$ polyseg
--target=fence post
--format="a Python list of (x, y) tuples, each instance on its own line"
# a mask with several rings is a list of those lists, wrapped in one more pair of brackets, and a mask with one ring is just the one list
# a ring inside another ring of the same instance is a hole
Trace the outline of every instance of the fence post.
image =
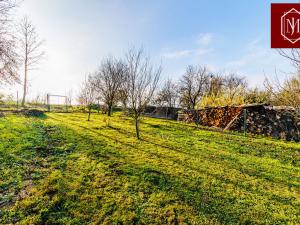
[(66, 108), (66, 112), (68, 112), (68, 98), (66, 96), (65, 100)]
[(50, 112), (50, 104), (49, 100), (50, 100), (49, 98), (49, 94), (47, 94), (47, 104), (48, 112)]
[(246, 122), (247, 118), (247, 109), (244, 109), (244, 113), (243, 111), (244, 117), (244, 125), (243, 123), (244, 136), (246, 136), (246, 132), (247, 126), (246, 128), (247, 124), (247, 120)]
[(18, 98), (19, 100), (18, 94), (18, 90), (17, 92), (17, 111), (19, 108), (19, 103)]

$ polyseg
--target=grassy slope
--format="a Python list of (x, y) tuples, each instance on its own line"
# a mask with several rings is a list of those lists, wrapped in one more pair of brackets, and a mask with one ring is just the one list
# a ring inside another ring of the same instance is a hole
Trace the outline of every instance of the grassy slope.
[(146, 119), (141, 123), (143, 141), (137, 142), (134, 137), (134, 127), (131, 120), (120, 116), (115, 116), (108, 121), (106, 116), (96, 115), (87, 123), (85, 114), (48, 114), (48, 118), (43, 120), (12, 116), (0, 119), (0, 224), (20, 221), (25, 224), (35, 223), (62, 224), (102, 223), (111, 224), (123, 223), (128, 224), (179, 224), (183, 223), (198, 224), (250, 224), (257, 223), (266, 224), (285, 223), (296, 224), (299, 219), (300, 196), (299, 165), (300, 144), (290, 143), (264, 138), (257, 139), (196, 129), (192, 126), (170, 121)]

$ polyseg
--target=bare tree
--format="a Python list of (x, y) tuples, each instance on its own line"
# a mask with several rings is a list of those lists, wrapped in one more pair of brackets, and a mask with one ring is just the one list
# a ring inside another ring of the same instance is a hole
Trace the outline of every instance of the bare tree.
[(253, 88), (249, 88), (246, 92), (245, 99), (245, 103), (250, 104), (256, 103), (263, 104), (270, 104), (271, 100), (270, 102), (271, 93), (269, 92), (265, 89), (260, 89), (257, 87)]
[(128, 76), (127, 66), (125, 62), (125, 72), (123, 78), (123, 82), (122, 82), (117, 94), (118, 103), (119, 101), (122, 105), (123, 111), (127, 113), (128, 107), (129, 95), (129, 91), (127, 85), (128, 87), (129, 74)]
[(43, 96), (39, 91), (34, 98), (32, 100), (32, 104), (36, 106), (41, 105), (43, 101)]
[(10, 17), (11, 12), (16, 6), (16, 1), (12, 0), (0, 0), (0, 83), (11, 83), (19, 80), (18, 73), (17, 74), (18, 66), (18, 57), (16, 51), (16, 44), (15, 37), (11, 28), (12, 27), (12, 21)]
[(244, 98), (245, 92), (246, 86), (247, 88), (247, 83), (244, 77), (241, 77), (233, 73), (230, 74), (224, 78), (224, 93), (225, 97), (227, 100), (227, 104), (230, 105), (234, 104), (234, 99), (238, 97)]
[(43, 43), (43, 41), (39, 40), (37, 33), (35, 28), (31, 22), (27, 17), (25, 17), (21, 20), (19, 28), (20, 44), (20, 56), (22, 63), (24, 67), (24, 74), (23, 93), (22, 106), (24, 106), (25, 105), (26, 97), (28, 89), (28, 72), (31, 70), (36, 69), (36, 67), (40, 61), (43, 57), (45, 53), (44, 51), (41, 51), (41, 47)]
[(118, 99), (120, 103), (121, 103), (124, 110), (127, 110), (128, 107), (129, 93), (126, 87), (126, 79), (125, 81), (124, 79), (125, 83), (124, 81), (122, 85), (121, 86), (121, 87), (118, 92)]
[(90, 74), (88, 77), (82, 84), (78, 98), (79, 103), (83, 105), (85, 105), (88, 110), (88, 121), (90, 121), (90, 117), (92, 108), (92, 104), (95, 103), (96, 99), (97, 99), (97, 95), (96, 91), (94, 87), (93, 80), (93, 78)]
[(105, 59), (96, 73), (93, 79), (94, 86), (99, 93), (99, 95), (102, 101), (107, 105), (108, 109), (108, 116), (111, 116), (112, 113), (112, 109), (113, 105), (117, 102), (118, 92), (121, 86), (126, 69), (126, 67), (122, 61), (121, 60), (117, 60), (111, 57), (110, 57), (106, 59)]
[[(223, 92), (224, 81), (224, 77), (220, 74), (217, 73), (213, 74), (212, 73), (210, 80), (209, 89), (206, 96), (206, 101), (203, 105), (202, 103), (202, 107), (204, 104), (205, 106), (208, 105), (213, 106), (218, 105), (219, 101), (220, 98)], [(209, 98), (209, 101), (207, 101), (208, 100)]]
[(178, 88), (176, 84), (171, 79), (167, 79), (164, 84), (160, 91), (158, 93), (155, 102), (160, 105), (168, 107), (167, 108), (166, 113), (166, 117), (168, 117), (168, 114), (169, 110), (170, 110), (176, 106), (176, 102), (178, 99)]
[(279, 54), (289, 60), (292, 64), (292, 66), (293, 64), (299, 73), (300, 71), (300, 49), (298, 48), (293, 48), (291, 49), (278, 49)]
[(67, 101), (70, 106), (72, 106), (73, 94), (73, 89), (71, 89), (67, 92), (66, 97), (67, 95)]
[(233, 104), (239, 105), (245, 103), (245, 98), (247, 83), (245, 78), (239, 76), (233, 73), (226, 76), (219, 73), (215, 73), (210, 76), (209, 83), (209, 88), (207, 92), (203, 98), (200, 105), (203, 106), (214, 106), (235, 105)]
[(2, 93), (0, 93), (0, 104), (3, 104), (4, 102), (5, 95)]
[(280, 81), (276, 75), (273, 81), (267, 78), (266, 79), (264, 83), (266, 90), (271, 96), (271, 100), (272, 104), (276, 105), (280, 105), (291, 106), (296, 108), (300, 108), (300, 74), (296, 75), (285, 79), (285, 81), (281, 82)]
[(211, 77), (211, 76), (206, 67), (205, 67), (188, 66), (185, 73), (180, 81), (179, 85), (180, 93), (181, 94), (180, 99), (182, 106), (187, 108), (190, 109), (195, 109), (197, 105), (209, 89), (209, 81)]
[(154, 68), (150, 63), (149, 58), (144, 55), (143, 49), (135, 50), (137, 49), (132, 49), (128, 51), (126, 57), (128, 78), (126, 83), (128, 92), (128, 107), (134, 118), (136, 131), (136, 135), (137, 139), (140, 139), (140, 117), (151, 100), (158, 85), (161, 73), (162, 67)]

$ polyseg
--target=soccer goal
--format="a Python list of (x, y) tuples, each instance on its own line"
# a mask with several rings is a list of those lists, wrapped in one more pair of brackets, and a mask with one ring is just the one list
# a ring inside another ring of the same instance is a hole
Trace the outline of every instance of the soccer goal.
[(50, 111), (59, 112), (68, 112), (68, 97), (66, 96), (61, 95), (57, 95), (47, 94), (47, 108), (50, 113)]

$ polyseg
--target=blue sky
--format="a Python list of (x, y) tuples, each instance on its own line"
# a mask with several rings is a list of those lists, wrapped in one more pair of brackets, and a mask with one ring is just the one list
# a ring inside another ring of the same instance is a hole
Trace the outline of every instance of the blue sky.
[[(44, 48), (48, 55), (37, 71), (33, 71), (30, 75), (31, 85), (29, 90), (32, 96), (41, 93), (51, 92), (57, 94), (65, 94), (68, 90), (73, 89), (74, 93), (87, 73), (95, 70), (100, 63), (102, 58), (109, 55), (122, 56), (130, 46), (143, 46), (155, 63), (162, 63), (163, 69), (163, 78), (171, 77), (175, 80), (182, 75), (187, 65), (191, 64), (208, 66), (212, 71), (235, 72), (246, 77), (252, 86), (261, 86), (265, 75), (273, 77), (276, 69), (279, 76), (283, 77), (294, 70), (288, 61), (283, 58), (274, 50), (270, 48), (270, 1), (265, 0), (197, 1), (155, 0), (149, 1), (125, 0), (25, 0), (18, 10), (17, 16), (28, 15), (36, 26), (41, 38), (45, 39)], [(13, 93), (17, 89), (21, 90), (21, 86), (7, 89)]]

